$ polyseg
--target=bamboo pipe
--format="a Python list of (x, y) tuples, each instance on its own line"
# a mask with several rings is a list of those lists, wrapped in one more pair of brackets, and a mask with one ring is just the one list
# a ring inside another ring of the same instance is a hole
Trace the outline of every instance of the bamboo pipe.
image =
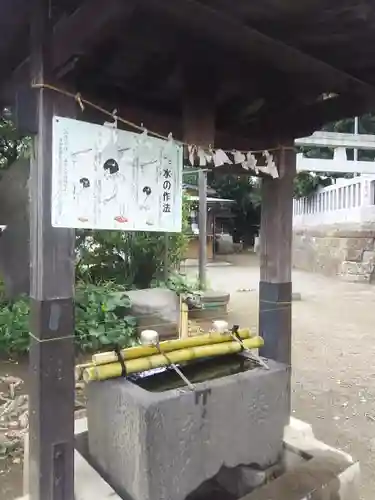
[(181, 298), (180, 309), (180, 316), (179, 335), (179, 339), (184, 339), (188, 338), (188, 315), (189, 309), (188, 311), (188, 306)]
[[(136, 373), (159, 367), (167, 366), (171, 363), (179, 363), (202, 358), (226, 355), (240, 352), (243, 348), (238, 342), (232, 341), (194, 347), (191, 347), (169, 352), (168, 358), (162, 354), (158, 354), (146, 357), (124, 361), (127, 374)], [(88, 367), (83, 370), (83, 378), (85, 382), (97, 381), (120, 377), (122, 374), (122, 366), (118, 361), (113, 363)], [(242, 342), (246, 348), (252, 349), (262, 347), (265, 341), (260, 337), (255, 337), (246, 339)]]
[[(177, 350), (193, 347), (215, 344), (231, 341), (232, 339), (230, 334), (209, 333), (209, 334), (200, 335), (195, 337), (191, 337), (184, 339), (177, 339), (160, 342), (160, 347), (163, 352), (171, 352)], [(121, 350), (121, 355), (124, 360), (130, 360), (155, 355), (159, 353), (158, 348), (154, 346), (137, 346)], [(94, 365), (101, 365), (113, 363), (118, 361), (117, 353), (113, 352), (96, 353), (92, 357), (92, 361)], [(238, 332), (240, 338), (244, 340), (252, 337), (252, 332), (248, 329), (240, 329)]]

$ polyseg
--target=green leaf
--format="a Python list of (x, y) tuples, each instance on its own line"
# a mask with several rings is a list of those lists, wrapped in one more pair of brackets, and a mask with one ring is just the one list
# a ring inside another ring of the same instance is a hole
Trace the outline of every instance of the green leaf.
[(107, 345), (111, 344), (111, 340), (105, 335), (101, 335), (99, 338), (99, 339), (101, 343), (101, 344), (106, 345)]

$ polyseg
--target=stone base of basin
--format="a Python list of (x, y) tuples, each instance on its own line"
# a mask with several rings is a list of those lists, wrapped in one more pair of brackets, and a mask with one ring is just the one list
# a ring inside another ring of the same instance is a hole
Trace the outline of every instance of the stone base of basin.
[[(359, 464), (353, 461), (350, 456), (315, 439), (310, 425), (291, 417), (290, 423), (285, 429), (283, 445), (283, 452), (280, 464), (284, 466), (284, 472), (275, 479), (256, 488), (252, 493), (238, 500), (307, 500), (313, 498), (317, 500), (360, 500), (359, 488), (360, 484), (360, 473)], [(76, 422), (75, 481), (75, 500), (123, 500), (98, 472), (91, 463), (88, 451), (87, 420), (83, 419)], [(24, 474), (28, 476), (28, 458), (26, 449)], [(219, 500), (218, 496), (206, 496), (203, 500)], [(21, 500), (29, 500), (26, 487), (25, 495)], [(272, 473), (274, 468), (262, 472), (266, 473)], [(155, 496), (152, 500), (159, 500)]]
[(203, 483), (217, 475), (221, 469), (231, 470), (244, 463), (264, 469), (278, 462), (282, 453), (283, 430), (289, 419), (288, 391), (290, 378), (289, 367), (269, 360), (269, 370), (257, 368), (195, 384), (195, 390), (191, 391), (187, 387), (154, 392), (142, 388), (130, 381), (121, 378), (108, 381), (89, 383), (87, 394), (88, 408), (89, 452), (93, 462), (120, 494), (133, 500), (184, 500)]

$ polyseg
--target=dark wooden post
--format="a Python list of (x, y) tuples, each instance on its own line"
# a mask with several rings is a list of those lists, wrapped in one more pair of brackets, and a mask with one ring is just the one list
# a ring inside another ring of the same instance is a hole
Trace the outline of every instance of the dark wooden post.
[(163, 250), (164, 254), (163, 265), (163, 269), (164, 281), (167, 282), (169, 277), (169, 264), (170, 266), (169, 257), (169, 234), (165, 232), (164, 237), (164, 248)]
[[(190, 144), (206, 147), (214, 145), (215, 131), (215, 93), (212, 87), (207, 82), (203, 82), (199, 76), (201, 72), (195, 68), (193, 64), (190, 73), (186, 70), (185, 77), (184, 123), (184, 141)], [(206, 270), (207, 262), (207, 172), (202, 168), (199, 172), (198, 186), (199, 191), (199, 282), (201, 289), (205, 289), (207, 282), (207, 274)]]
[(208, 208), (207, 203), (207, 171), (203, 170), (200, 170), (198, 175), (199, 203), (199, 216), (198, 220), (199, 230), (199, 282), (201, 290), (205, 290), (207, 286), (207, 246), (208, 242), (207, 233), (207, 212)]
[[(30, 224), (30, 244), (31, 278), (30, 292), (31, 310), (30, 332), (31, 337), (30, 354), (30, 412), (29, 483), (31, 500), (72, 500), (74, 496), (74, 347), (73, 341), (74, 323), (73, 291), (74, 287), (74, 231), (67, 229), (55, 229), (51, 227), (51, 178), (52, 156), (52, 121), (56, 95), (47, 90), (35, 90), (37, 97), (37, 111), (38, 133), (35, 137), (30, 179), (30, 201), (31, 205)], [(32, 81), (51, 83), (51, 42), (52, 26), (49, 0), (32, 0), (32, 20), (31, 55)]]
[(293, 211), (293, 180), (296, 169), (296, 155), (292, 148), (281, 148), (275, 157), (279, 171), (280, 179), (264, 178), (262, 182), (262, 195), (260, 241), (260, 276), (259, 299), (259, 325), (260, 335), (264, 337), (265, 344), (261, 351), (263, 356), (291, 365), (291, 308), (292, 286), (291, 278), (292, 260), (292, 233)]

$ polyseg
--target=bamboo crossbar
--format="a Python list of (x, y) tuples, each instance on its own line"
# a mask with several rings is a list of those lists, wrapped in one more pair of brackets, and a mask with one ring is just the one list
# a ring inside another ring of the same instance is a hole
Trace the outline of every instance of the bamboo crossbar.
[[(127, 375), (141, 372), (156, 368), (167, 366), (171, 363), (179, 363), (209, 357), (220, 356), (237, 353), (242, 350), (242, 346), (237, 342), (232, 339), (230, 340), (212, 344), (189, 347), (177, 350), (169, 351), (168, 356), (161, 354), (154, 354), (150, 356), (145, 356), (140, 358), (124, 360)], [(85, 382), (97, 381), (121, 377), (123, 374), (123, 369), (121, 363), (117, 361), (106, 364), (94, 365), (83, 368), (82, 375)], [(262, 347), (264, 343), (263, 339), (258, 336), (251, 338), (247, 338), (243, 340), (244, 346), (249, 349), (254, 349)]]
[[(176, 339), (160, 342), (160, 347), (163, 352), (170, 352), (181, 349), (227, 342), (233, 339), (229, 334), (211, 333), (201, 335), (182, 339)], [(154, 355), (159, 353), (158, 348), (154, 346), (137, 346), (121, 350), (120, 354), (124, 360), (130, 360)], [(100, 365), (112, 363), (118, 361), (118, 356), (116, 352), (111, 352), (97, 353), (92, 356), (92, 363), (95, 365)], [(241, 339), (244, 340), (252, 337), (252, 332), (248, 329), (240, 329), (238, 333)]]

